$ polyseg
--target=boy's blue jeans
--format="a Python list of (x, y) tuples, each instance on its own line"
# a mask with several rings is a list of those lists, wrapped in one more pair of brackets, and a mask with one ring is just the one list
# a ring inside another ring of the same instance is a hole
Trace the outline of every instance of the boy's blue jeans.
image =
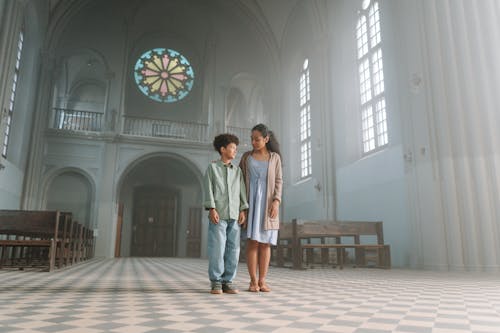
[(208, 234), (208, 255), (209, 263), (208, 270), (209, 278), (212, 283), (231, 283), (236, 275), (238, 265), (240, 249), (240, 226), (237, 221), (233, 219), (225, 220), (220, 219), (218, 224), (209, 223)]

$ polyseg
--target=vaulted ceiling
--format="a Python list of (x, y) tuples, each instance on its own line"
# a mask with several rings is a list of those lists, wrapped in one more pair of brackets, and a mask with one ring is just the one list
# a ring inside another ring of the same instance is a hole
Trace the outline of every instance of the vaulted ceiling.
[[(272, 34), (272, 38), (277, 45), (281, 40), (289, 18), (297, 5), (302, 0), (210, 0), (212, 6), (230, 6), (234, 8), (239, 8), (249, 17), (249, 21), (259, 26), (259, 29)], [(92, 2), (101, 0), (49, 0), (50, 20), (49, 24), (53, 30), (68, 22), (68, 16), (75, 15), (77, 11)], [(151, 0), (123, 0), (124, 6), (142, 4), (148, 1), (155, 1)], [(190, 2), (197, 3), (197, 0), (183, 0), (181, 10), (186, 8)], [(170, 0), (169, 4), (180, 3), (174, 0)]]

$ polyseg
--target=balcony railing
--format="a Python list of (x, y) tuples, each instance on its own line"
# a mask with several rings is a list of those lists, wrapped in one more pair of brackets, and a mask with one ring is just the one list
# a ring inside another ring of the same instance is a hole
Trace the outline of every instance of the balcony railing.
[(154, 119), (150, 119), (127, 116), (124, 119), (124, 124), (123, 133), (129, 135), (151, 137), (159, 137), (196, 142), (207, 142), (208, 138), (208, 125), (190, 122), (182, 122)]
[[(145, 118), (130, 116), (124, 116), (121, 134), (143, 137), (149, 137), (166, 138), (174, 140), (182, 140), (191, 142), (204, 143), (211, 142), (209, 125), (197, 123)], [(104, 114), (99, 112), (83, 111), (59, 108), (54, 108), (54, 116), (52, 124), (52, 128), (59, 130), (73, 131), (100, 132), (106, 130), (110, 130), (111, 127), (106, 127)], [(250, 129), (231, 126), (227, 126), (225, 131), (237, 135), (240, 140), (240, 147), (245, 147), (250, 146)]]
[(103, 113), (87, 111), (81, 111), (68, 109), (58, 108), (54, 108), (54, 120), (52, 128), (57, 129), (63, 130), (80, 131), (89, 131), (98, 132), (102, 131), (104, 118)]

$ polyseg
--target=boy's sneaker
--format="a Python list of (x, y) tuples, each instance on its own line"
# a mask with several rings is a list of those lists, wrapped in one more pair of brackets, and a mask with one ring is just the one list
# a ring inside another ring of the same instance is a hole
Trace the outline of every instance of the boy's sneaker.
[(231, 294), (235, 294), (239, 293), (239, 290), (233, 287), (231, 283), (223, 283), (222, 286), (222, 291), (225, 293)]
[(210, 293), (213, 294), (222, 294), (223, 292), (221, 283), (212, 283), (211, 289)]

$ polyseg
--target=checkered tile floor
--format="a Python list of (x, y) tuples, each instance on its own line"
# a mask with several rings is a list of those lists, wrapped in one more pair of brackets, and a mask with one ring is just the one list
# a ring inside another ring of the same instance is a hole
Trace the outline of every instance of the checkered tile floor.
[[(121, 259), (98, 259), (50, 273), (31, 271), (0, 270), (0, 332), (25, 333), (68, 332), (96, 333), (105, 332), (123, 333), (192, 332), (273, 332), (280, 333), (341, 332), (370, 333), (395, 332), (448, 332), (452, 333), (475, 332), (500, 333), (500, 274), (484, 273), (454, 273), (402, 270), (316, 268), (302, 271), (270, 267), (269, 284), (274, 290), (270, 293), (252, 293), (243, 291), (237, 295), (210, 295), (206, 270), (208, 261), (199, 259), (157, 258), (125, 258)], [(239, 274), (235, 283), (243, 290), (248, 284), (245, 265), (240, 265)]]

